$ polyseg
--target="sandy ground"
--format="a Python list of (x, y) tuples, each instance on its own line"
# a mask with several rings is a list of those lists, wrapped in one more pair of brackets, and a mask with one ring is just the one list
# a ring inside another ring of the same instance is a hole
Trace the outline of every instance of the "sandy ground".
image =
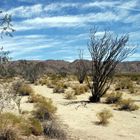
[[(140, 140), (140, 110), (134, 111), (133, 112), (121, 111), (115, 110), (113, 106), (101, 103), (91, 104), (82, 103), (81, 101), (87, 101), (90, 94), (89, 93), (82, 95), (78, 96), (78, 99), (72, 101), (66, 100), (62, 94), (57, 94), (52, 92), (52, 89), (48, 88), (45, 86), (37, 86), (31, 85), (34, 90), (36, 94), (39, 94), (52, 99), (54, 103), (57, 107), (58, 108), (57, 113), (58, 116), (63, 123), (63, 124), (67, 126), (70, 134), (74, 136), (75, 136), (75, 140), (77, 139), (84, 140)], [(98, 120), (96, 116), (96, 113), (101, 111), (101, 110), (105, 108), (106, 108), (112, 111), (113, 115), (113, 117), (110, 121), (110, 122), (107, 126), (95, 125)], [(22, 107), (27, 109), (30, 110), (32, 109), (32, 105), (24, 103), (23, 105), (22, 103)], [(133, 96), (131, 97), (138, 102), (136, 103), (140, 105), (140, 96)]]

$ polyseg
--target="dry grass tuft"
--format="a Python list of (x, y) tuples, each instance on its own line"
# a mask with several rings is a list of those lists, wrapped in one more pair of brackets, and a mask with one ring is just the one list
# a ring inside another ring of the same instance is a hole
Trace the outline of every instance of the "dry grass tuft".
[(64, 98), (68, 100), (72, 100), (77, 99), (75, 95), (74, 91), (67, 91), (66, 93), (65, 91)]
[(109, 123), (109, 119), (114, 116), (113, 115), (109, 110), (106, 109), (102, 110), (101, 112), (97, 113), (97, 117), (99, 120), (100, 121), (96, 124), (104, 125), (107, 125)]
[(46, 120), (47, 119), (51, 119), (54, 115), (57, 109), (53, 104), (52, 100), (48, 98), (45, 98), (41, 96), (38, 96), (37, 99), (35, 106), (35, 109), (37, 110), (33, 111), (33, 113), (34, 117), (42, 121)]
[(130, 98), (127, 99), (122, 99), (117, 105), (119, 109), (120, 110), (133, 111), (140, 109), (139, 108), (139, 106), (133, 103), (135, 102)]
[(105, 100), (107, 104), (111, 104), (119, 102), (122, 98), (122, 93), (120, 92), (112, 92), (112, 93), (107, 95), (106, 100)]
[(27, 96), (33, 94), (33, 89), (27, 84), (23, 84), (19, 87), (18, 92), (20, 96)]

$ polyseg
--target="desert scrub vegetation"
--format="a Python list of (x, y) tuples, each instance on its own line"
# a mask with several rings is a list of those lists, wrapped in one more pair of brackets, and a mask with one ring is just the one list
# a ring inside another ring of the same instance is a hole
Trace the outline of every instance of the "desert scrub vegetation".
[(100, 121), (96, 123), (102, 125), (107, 125), (109, 123), (109, 119), (114, 116), (113, 115), (110, 111), (111, 110), (103, 109), (102, 111), (96, 114), (96, 115), (99, 120)]
[(40, 83), (43, 87), (43, 85), (47, 85), (48, 84), (48, 80), (47, 77), (41, 77), (43, 78), (39, 79), (38, 83), (39, 81), (39, 85)]
[(42, 135), (44, 131), (43, 132), (43, 127), (41, 122), (37, 119), (33, 117), (27, 118), (26, 119), (21, 116), (17, 116), (12, 113), (1, 113), (0, 116), (0, 139), (3, 140), (18, 140), (22, 137), (20, 136), (28, 136), (33, 135), (38, 136)]
[(38, 94), (32, 94), (28, 97), (28, 101), (26, 102), (32, 103), (36, 103), (43, 99), (44, 98), (46, 98)]
[(3, 140), (18, 140), (19, 132), (20, 131), (17, 124), (20, 124), (21, 121), (20, 120), (18, 117), (10, 113), (1, 113), (0, 116), (0, 139)]
[(43, 127), (41, 123), (38, 119), (31, 117), (30, 119), (29, 117), (30, 130), (33, 135), (38, 136), (43, 134)]
[(120, 102), (119, 101), (117, 105), (119, 110), (133, 111), (140, 109), (139, 108), (139, 106), (135, 104), (133, 100), (130, 98), (126, 99), (122, 99)]
[(64, 95), (64, 98), (68, 100), (73, 100), (78, 98), (76, 97), (74, 91), (66, 91)]
[(40, 96), (38, 96), (38, 98), (34, 106), (35, 110), (33, 112), (33, 116), (38, 119), (42, 121), (52, 119), (57, 109), (53, 104), (53, 103), (51, 99)]
[(122, 78), (124, 79), (119, 79), (119, 80), (115, 86), (115, 90), (129, 89), (133, 89), (134, 87), (133, 86), (133, 82), (128, 78)]
[(68, 86), (65, 82), (61, 81), (60, 81), (56, 83), (55, 82), (54, 90), (53, 88), (53, 93), (64, 93), (65, 91), (66, 88), (67, 90)]
[(54, 86), (53, 93), (64, 93), (65, 91), (65, 89), (61, 87), (57, 86), (55, 88)]
[(117, 103), (122, 99), (122, 95), (124, 95), (120, 92), (111, 92), (113, 93), (108, 94), (105, 100), (106, 103), (108, 104), (112, 104)]
[(18, 91), (20, 96), (28, 96), (32, 94), (33, 94), (34, 91), (33, 90), (30, 86), (31, 85), (25, 84), (23, 84), (19, 87)]
[(72, 86), (73, 91), (74, 89), (74, 94), (76, 95), (80, 95), (85, 93), (88, 92), (89, 89), (87, 85), (74, 85), (76, 86)]
[(55, 119), (50, 122), (49, 123), (45, 122), (43, 124), (44, 134), (48, 137), (52, 139), (63, 140), (67, 140), (67, 136), (65, 131), (61, 128), (61, 125), (57, 122), (56, 121)]

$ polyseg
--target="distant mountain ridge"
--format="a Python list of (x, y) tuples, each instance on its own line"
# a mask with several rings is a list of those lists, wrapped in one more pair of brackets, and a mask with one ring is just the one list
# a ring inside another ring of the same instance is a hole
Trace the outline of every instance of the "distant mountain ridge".
[[(76, 60), (72, 62), (70, 62), (62, 60), (48, 60), (44, 61), (36, 60), (20, 60), (16, 61), (11, 61), (10, 63), (10, 67), (14, 68), (16, 71), (20, 71), (21, 67), (24, 65), (29, 64), (30, 66), (33, 65), (39, 64), (38, 67), (43, 67), (45, 68), (45, 72), (48, 73), (59, 73), (60, 71), (63, 72), (70, 73), (74, 73), (76, 68), (76, 66), (78, 62), (78, 60)], [(130, 62), (122, 62), (117, 66), (116, 71), (118, 73), (140, 73), (140, 61), (132, 61)], [(84, 60), (84, 64), (85, 63), (87, 69), (90, 70), (90, 65), (91, 61), (87, 60)]]

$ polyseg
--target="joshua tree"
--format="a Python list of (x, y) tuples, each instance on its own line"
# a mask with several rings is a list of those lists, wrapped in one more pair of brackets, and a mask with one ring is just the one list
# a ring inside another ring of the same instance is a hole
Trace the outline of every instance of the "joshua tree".
[(79, 50), (79, 59), (76, 65), (76, 75), (80, 84), (82, 84), (84, 82), (87, 72), (84, 62), (83, 57), (83, 50)]
[(96, 36), (96, 34), (97, 30), (95, 29), (91, 31), (90, 36), (90, 40), (88, 44), (88, 49), (90, 53), (91, 59), (91, 65), (92, 69), (91, 73), (92, 77), (92, 84), (90, 85), (91, 93), (92, 91), (92, 96), (90, 97), (90, 101), (93, 102), (99, 102), (101, 97), (106, 93), (109, 88), (112, 81), (115, 69), (118, 63), (124, 60), (128, 55), (128, 54), (132, 53), (132, 49), (126, 47), (126, 43), (127, 43), (129, 38), (128, 35), (123, 35), (119, 37), (113, 37), (113, 35), (109, 32), (107, 32), (105, 31), (103, 36), (101, 37)]

